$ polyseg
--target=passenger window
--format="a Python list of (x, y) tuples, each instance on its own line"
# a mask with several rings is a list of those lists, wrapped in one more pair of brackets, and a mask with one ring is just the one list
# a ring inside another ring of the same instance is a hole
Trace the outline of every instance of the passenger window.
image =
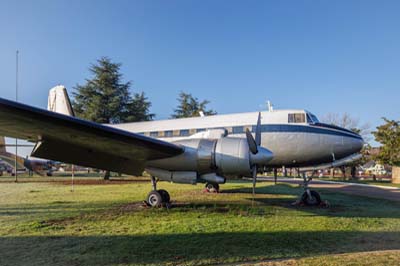
[(180, 136), (189, 136), (189, 130), (187, 129), (183, 130), (180, 130)]
[(172, 137), (173, 135), (173, 131), (171, 130), (167, 131), (165, 131), (164, 134), (165, 137)]
[(242, 126), (236, 126), (232, 127), (232, 132), (233, 134), (237, 134), (244, 133), (244, 127)]
[(158, 132), (150, 132), (150, 136), (153, 137), (158, 137)]
[(288, 123), (305, 123), (305, 114), (303, 113), (291, 113), (293, 114), (288, 114)]
[(202, 132), (206, 130), (205, 128), (198, 128), (200, 129), (196, 129), (197, 134), (198, 132)]

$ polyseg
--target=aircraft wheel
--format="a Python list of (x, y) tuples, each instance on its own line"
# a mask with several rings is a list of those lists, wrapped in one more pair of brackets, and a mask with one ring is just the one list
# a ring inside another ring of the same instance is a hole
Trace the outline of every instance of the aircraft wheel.
[(321, 201), (321, 198), (318, 192), (313, 190), (311, 190), (310, 193), (311, 197), (310, 198), (307, 192), (304, 192), (301, 198), (302, 201), (305, 205), (310, 206), (316, 206), (320, 205)]
[(219, 185), (215, 183), (206, 183), (205, 189), (206, 187), (207, 192), (212, 193), (218, 193), (219, 191)]
[(162, 202), (165, 203), (169, 203), (170, 201), (170, 197), (169, 193), (165, 190), (163, 189), (158, 190), (156, 191), (161, 195), (162, 199)]
[(149, 206), (154, 207), (158, 207), (162, 206), (163, 200), (162, 194), (157, 191), (152, 191), (148, 194), (146, 202)]

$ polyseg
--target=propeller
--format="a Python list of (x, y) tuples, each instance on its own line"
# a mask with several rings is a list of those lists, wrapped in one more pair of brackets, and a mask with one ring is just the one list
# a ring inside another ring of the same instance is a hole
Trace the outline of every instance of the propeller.
[[(253, 138), (253, 136), (248, 128), (246, 130), (246, 136), (250, 152), (254, 155), (257, 155), (259, 152), (259, 147), (261, 143), (261, 114), (259, 111), (257, 123), (255, 130), (255, 138)], [(252, 171), (253, 189), (252, 187), (253, 199), (255, 195), (255, 190), (257, 174), (257, 162), (252, 162), (252, 166), (251, 173)]]
[(250, 151), (254, 155), (258, 153), (258, 146), (260, 146), (261, 142), (261, 114), (259, 111), (257, 123), (255, 130), (255, 138), (253, 138), (253, 136), (248, 128), (246, 130), (246, 136)]

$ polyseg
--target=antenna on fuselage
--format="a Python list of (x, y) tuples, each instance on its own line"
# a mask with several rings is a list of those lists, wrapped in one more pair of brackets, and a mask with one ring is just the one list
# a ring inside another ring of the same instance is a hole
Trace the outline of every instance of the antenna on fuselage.
[(273, 112), (273, 107), (272, 103), (268, 100), (267, 101), (267, 108), (269, 112)]

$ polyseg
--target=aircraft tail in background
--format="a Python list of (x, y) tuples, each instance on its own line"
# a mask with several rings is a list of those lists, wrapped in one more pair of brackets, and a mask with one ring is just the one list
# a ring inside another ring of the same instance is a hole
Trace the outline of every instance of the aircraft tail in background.
[(70, 116), (75, 116), (72, 107), (66, 88), (62, 85), (58, 85), (50, 89), (48, 97), (48, 110)]

